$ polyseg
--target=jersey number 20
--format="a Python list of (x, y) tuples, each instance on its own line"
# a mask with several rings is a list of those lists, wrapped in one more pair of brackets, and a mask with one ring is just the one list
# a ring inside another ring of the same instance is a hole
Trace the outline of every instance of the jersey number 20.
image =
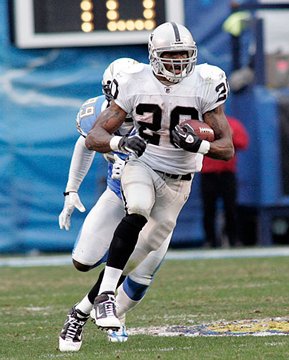
[[(146, 140), (150, 143), (154, 145), (159, 145), (161, 135), (156, 133), (158, 131), (161, 129), (162, 111), (158, 104), (139, 104), (136, 108), (136, 112), (138, 115), (142, 115), (145, 113), (152, 113), (153, 115), (151, 123), (141, 121), (137, 121), (140, 126), (139, 133), (142, 138)], [(172, 111), (170, 115), (170, 129), (169, 127), (170, 135), (170, 141), (173, 145), (172, 136), (172, 131), (175, 127), (180, 121), (180, 115), (187, 115), (191, 117), (191, 119), (198, 119), (198, 112), (195, 108), (189, 107), (176, 106)]]

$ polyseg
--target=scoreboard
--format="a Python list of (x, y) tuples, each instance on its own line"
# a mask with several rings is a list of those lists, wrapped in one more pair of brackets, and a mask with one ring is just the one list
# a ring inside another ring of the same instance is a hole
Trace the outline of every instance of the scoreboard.
[(65, 47), (98, 46), (147, 43), (149, 33), (160, 24), (167, 21), (173, 21), (184, 24), (184, 7), (183, 0), (64, 0), (13, 0), (13, 8), (12, 6), (14, 42), (18, 48), (46, 48)]

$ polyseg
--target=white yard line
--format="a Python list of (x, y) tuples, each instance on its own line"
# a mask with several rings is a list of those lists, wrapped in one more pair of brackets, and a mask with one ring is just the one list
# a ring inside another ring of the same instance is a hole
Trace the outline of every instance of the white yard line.
[[(185, 260), (208, 259), (238, 258), (255, 258), (266, 257), (289, 256), (289, 247), (263, 247), (261, 248), (256, 247), (252, 248), (225, 249), (211, 250), (201, 250), (197, 249), (179, 250), (169, 250), (166, 256), (166, 260)], [(46, 266), (53, 266), (72, 265), (71, 254), (66, 255), (50, 255), (28, 256), (20, 256), (10, 257), (0, 256), (0, 267), (23, 267)]]
[(289, 247), (256, 247), (252, 248), (244, 248), (228, 249), (206, 250), (193, 250), (169, 251), (165, 259), (185, 259), (212, 259), (235, 258), (253, 258), (266, 257), (285, 256), (289, 256)]

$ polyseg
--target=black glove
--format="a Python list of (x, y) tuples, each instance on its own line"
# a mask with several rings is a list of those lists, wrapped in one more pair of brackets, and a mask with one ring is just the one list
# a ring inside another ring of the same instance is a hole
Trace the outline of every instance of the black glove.
[(146, 148), (147, 144), (142, 138), (137, 135), (133, 136), (123, 136), (119, 142), (118, 146), (121, 151), (132, 153), (136, 154), (139, 158), (142, 155)]
[(195, 133), (191, 127), (186, 124), (181, 127), (180, 125), (176, 125), (175, 129), (172, 130), (172, 134), (173, 142), (176, 147), (181, 148), (187, 151), (197, 153), (201, 145), (202, 141)]

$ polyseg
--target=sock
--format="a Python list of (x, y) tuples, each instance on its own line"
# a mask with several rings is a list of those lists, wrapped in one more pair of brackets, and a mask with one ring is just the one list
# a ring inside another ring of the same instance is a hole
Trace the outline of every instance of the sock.
[(106, 266), (105, 269), (102, 283), (101, 284), (99, 291), (99, 295), (100, 294), (104, 292), (111, 292), (115, 293), (117, 286), (117, 285), (122, 274), (122, 269), (117, 269), (112, 267)]
[(100, 273), (97, 281), (91, 290), (89, 291), (88, 296), (89, 301), (90, 301), (93, 305), (95, 297), (98, 295), (99, 291), (100, 285), (102, 281), (104, 273), (104, 268)]
[(119, 269), (123, 269), (125, 266), (136, 245), (138, 238), (140, 232), (146, 223), (147, 221), (145, 217), (141, 215), (135, 214), (131, 214), (125, 216), (115, 230), (114, 234), (109, 250), (107, 265), (111, 267)]
[(77, 309), (86, 314), (89, 314), (93, 307), (93, 305), (90, 301), (88, 297), (88, 295), (87, 295), (76, 305), (76, 309)]
[(125, 216), (117, 227), (114, 233), (112, 241), (109, 249), (109, 253), (107, 263), (104, 274), (102, 282), (100, 287), (99, 294), (106, 292), (111, 292), (115, 293), (117, 287), (124, 268), (128, 260), (134, 249), (137, 242), (139, 233), (144, 226), (146, 224), (147, 220), (144, 216), (136, 214), (131, 214)]
[(141, 300), (135, 301), (130, 298), (126, 293), (123, 288), (123, 284), (118, 288), (117, 292), (118, 291), (116, 299), (116, 312), (119, 319), (121, 320), (122, 324), (124, 324), (125, 320), (125, 314), (136, 306)]

